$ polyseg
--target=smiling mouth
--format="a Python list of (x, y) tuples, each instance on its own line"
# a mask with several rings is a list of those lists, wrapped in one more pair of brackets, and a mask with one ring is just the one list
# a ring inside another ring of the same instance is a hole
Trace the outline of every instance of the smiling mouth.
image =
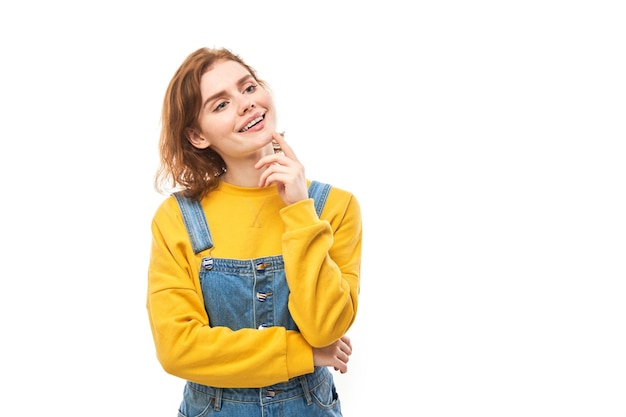
[(260, 116), (256, 118), (248, 123), (244, 128), (239, 131), (241, 132), (245, 132), (260, 122), (264, 119), (264, 116)]

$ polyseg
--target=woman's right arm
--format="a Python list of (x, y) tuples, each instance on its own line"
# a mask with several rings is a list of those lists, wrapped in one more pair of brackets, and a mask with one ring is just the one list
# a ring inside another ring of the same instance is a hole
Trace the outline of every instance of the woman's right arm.
[(225, 387), (243, 387), (266, 386), (311, 372), (315, 369), (313, 349), (300, 333), (277, 326), (263, 329), (243, 329), (235, 331), (225, 327), (211, 327), (205, 310), (198, 278), (198, 273), (201, 256), (193, 253), (182, 218), (175, 199), (171, 196), (158, 209), (152, 221), (152, 242), (148, 273), (147, 309), (158, 360), (166, 372), (181, 378), (206, 385)]

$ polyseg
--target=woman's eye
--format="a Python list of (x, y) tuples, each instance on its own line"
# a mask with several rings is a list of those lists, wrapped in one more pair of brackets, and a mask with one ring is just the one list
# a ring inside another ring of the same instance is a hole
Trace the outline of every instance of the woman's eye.
[(222, 102), (220, 103), (216, 106), (215, 111), (221, 110), (222, 109), (226, 106), (227, 102)]
[(253, 85), (255, 84), (249, 86), (243, 91), (246, 93), (250, 93), (255, 91), (257, 87), (257, 85)]

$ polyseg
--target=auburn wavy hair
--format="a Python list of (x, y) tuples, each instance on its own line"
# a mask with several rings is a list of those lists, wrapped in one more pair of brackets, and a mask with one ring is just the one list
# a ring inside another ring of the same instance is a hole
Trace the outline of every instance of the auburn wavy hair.
[(226, 165), (221, 156), (210, 147), (203, 149), (198, 149), (191, 145), (185, 134), (188, 128), (199, 129), (198, 117), (200, 113), (202, 100), (200, 88), (201, 77), (218, 61), (229, 60), (234, 61), (244, 66), (261, 86), (268, 88), (267, 84), (258, 78), (254, 69), (245, 63), (241, 57), (226, 48), (200, 48), (188, 56), (175, 73), (168, 86), (165, 94), (161, 116), (161, 128), (159, 142), (159, 164), (154, 181), (155, 189), (160, 193), (168, 193), (181, 189), (188, 198), (200, 199), (218, 186), (221, 174), (226, 171)]

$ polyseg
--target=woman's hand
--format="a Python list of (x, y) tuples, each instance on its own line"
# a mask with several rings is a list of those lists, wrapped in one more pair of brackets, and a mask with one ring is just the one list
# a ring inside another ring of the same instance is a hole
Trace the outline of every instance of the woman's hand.
[(333, 366), (334, 369), (340, 371), (342, 374), (348, 372), (347, 364), (352, 353), (352, 346), (349, 337), (343, 336), (332, 344), (323, 348), (313, 348), (314, 366)]
[(259, 187), (264, 187), (272, 184), (276, 184), (280, 196), (286, 205), (289, 205), (308, 198), (305, 171), (303, 166), (297, 158), (291, 147), (286, 143), (282, 134), (274, 133), (273, 138), (278, 144), (282, 150), (281, 152), (266, 156), (260, 159), (255, 165), (256, 169), (266, 168), (260, 177)]

